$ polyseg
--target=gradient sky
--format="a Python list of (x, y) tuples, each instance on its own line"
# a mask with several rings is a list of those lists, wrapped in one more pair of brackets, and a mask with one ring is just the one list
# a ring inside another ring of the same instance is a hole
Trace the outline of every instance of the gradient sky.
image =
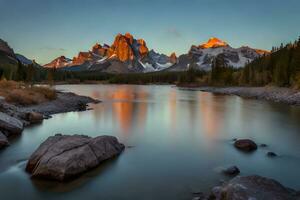
[(214, 36), (224, 40), (234, 47), (245, 45), (257, 48), (268, 49), (275, 45), (297, 39), (300, 34), (300, 0), (189, 0), (0, 0), (0, 37), (9, 43), (14, 50), (42, 64), (46, 63), (58, 56), (63, 55), (71, 58), (80, 51), (87, 51), (95, 42), (111, 44), (116, 34), (128, 32), (132, 33), (135, 38), (142, 38), (146, 40), (148, 47), (162, 53), (169, 54), (174, 51), (178, 54), (186, 53), (192, 44), (199, 44), (207, 41), (209, 37)]

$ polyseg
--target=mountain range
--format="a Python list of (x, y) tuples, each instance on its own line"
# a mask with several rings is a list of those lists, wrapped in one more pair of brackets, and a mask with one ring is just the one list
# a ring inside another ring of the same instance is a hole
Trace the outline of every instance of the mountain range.
[[(152, 72), (155, 71), (183, 71), (192, 68), (204, 70), (211, 70), (212, 64), (216, 59), (222, 62), (225, 66), (237, 68), (243, 67), (249, 62), (265, 54), (269, 54), (269, 52), (264, 50), (256, 49), (247, 46), (243, 46), (239, 48), (233, 48), (226, 42), (214, 37), (209, 39), (206, 43), (198, 45), (192, 45), (190, 49), (187, 53), (177, 57), (175, 53), (169, 55), (161, 54), (153, 50), (148, 49), (145, 39), (136, 39), (129, 33), (124, 34), (118, 34), (111, 45), (95, 43), (88, 52), (80, 52), (71, 59), (64, 56), (63, 55), (44, 65), (45, 68), (54, 68), (67, 71), (98, 71), (110, 73)], [(0, 39), (0, 61), (11, 62), (16, 63), (18, 60), (25, 65), (36, 63), (20, 54), (15, 54), (12, 48), (4, 41)], [(5, 60), (2, 56), (5, 55)]]
[(177, 62), (177, 58), (175, 52), (169, 56), (162, 54), (157, 53), (153, 50), (149, 50), (146, 43), (143, 39), (136, 39), (129, 33), (123, 34), (125, 35), (119, 34), (117, 35), (112, 45), (104, 44), (102, 45), (98, 43), (93, 46), (90, 51), (86, 52), (79, 52), (77, 56), (73, 57), (73, 59), (66, 58), (65, 56), (60, 56), (44, 66), (50, 68), (57, 68), (65, 70), (94, 70), (106, 72), (111, 73), (119, 73), (142, 72), (156, 71), (165, 69), (173, 65)]

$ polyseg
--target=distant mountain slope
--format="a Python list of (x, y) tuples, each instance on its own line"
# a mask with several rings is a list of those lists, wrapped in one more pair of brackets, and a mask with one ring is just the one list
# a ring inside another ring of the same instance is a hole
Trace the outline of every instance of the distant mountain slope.
[(265, 54), (269, 54), (269, 51), (255, 49), (245, 46), (238, 48), (233, 48), (227, 43), (217, 38), (210, 38), (207, 43), (202, 44), (198, 46), (192, 45), (188, 53), (183, 55), (179, 56), (178, 63), (167, 70), (174, 71), (179, 71), (186, 70), (190, 67), (197, 69), (210, 70), (213, 62), (217, 58), (224, 60), (224, 65), (229, 66), (236, 68), (240, 68), (245, 66), (248, 63), (261, 56)]
[(22, 63), (25, 65), (33, 64), (34, 63), (33, 60), (31, 60), (24, 56), (20, 54), (15, 54), (16, 58)]
[(44, 67), (51, 68), (59, 68), (63, 70), (74, 70), (74, 65), (77, 70), (95, 70), (112, 73), (146, 72), (162, 70), (167, 68), (173, 65), (177, 62), (177, 58), (174, 52), (170, 57), (163, 54), (156, 53), (154, 50), (149, 51), (145, 41), (142, 39), (136, 39), (129, 33), (125, 34), (118, 34), (115, 39), (112, 45), (110, 46), (106, 44), (102, 45), (98, 43), (93, 46), (90, 51), (86, 52), (81, 52), (71, 60), (63, 56), (58, 57), (48, 64), (44, 65)]

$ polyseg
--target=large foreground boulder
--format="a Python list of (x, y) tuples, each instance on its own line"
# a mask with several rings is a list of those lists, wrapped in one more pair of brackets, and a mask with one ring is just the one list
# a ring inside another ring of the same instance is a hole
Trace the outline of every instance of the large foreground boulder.
[(272, 179), (254, 175), (255, 176), (245, 176), (243, 177), (239, 176), (226, 183), (222, 186), (219, 186), (212, 189), (212, 194), (208, 197), (202, 199), (226, 200), (295, 200), (299, 199), (299, 194), (295, 191), (291, 189), (287, 188), (283, 186), (278, 182)]
[(234, 146), (238, 149), (244, 151), (249, 152), (253, 151), (257, 149), (257, 144), (253, 141), (249, 139), (238, 139), (240, 140), (236, 140), (234, 143)]
[(20, 134), (23, 130), (23, 122), (18, 119), (10, 116), (2, 112), (0, 112), (0, 130), (3, 131), (8, 136), (12, 134)]
[(32, 177), (38, 177), (63, 181), (87, 171), (98, 166), (103, 161), (118, 155), (125, 149), (124, 145), (118, 142), (117, 138), (112, 136), (101, 136), (93, 138), (81, 135), (65, 135), (57, 134), (57, 135), (50, 137), (44, 142), (39, 147), (31, 156), (25, 170), (32, 174)]
[(9, 143), (6, 136), (0, 131), (0, 149), (2, 149), (9, 145)]

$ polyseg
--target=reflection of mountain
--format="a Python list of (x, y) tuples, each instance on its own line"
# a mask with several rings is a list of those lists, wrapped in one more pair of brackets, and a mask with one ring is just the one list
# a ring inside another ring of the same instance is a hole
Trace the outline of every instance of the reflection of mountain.
[(215, 106), (216, 101), (214, 99), (213, 101), (214, 96), (213, 94), (200, 92), (198, 98), (200, 107), (201, 121), (205, 131), (205, 136), (210, 139), (215, 138), (223, 124), (224, 119), (223, 118), (223, 112), (217, 109), (219, 108)]
[(116, 101), (112, 104), (112, 109), (113, 115), (115, 115), (123, 132), (127, 135), (129, 132), (131, 128), (132, 117), (133, 107), (132, 103), (133, 99), (133, 96), (131, 95), (131, 91), (126, 90), (126, 88), (120, 87), (112, 94), (112, 100)]
[(170, 120), (172, 132), (175, 133), (177, 128), (177, 91), (173, 89), (172, 89), (169, 94), (169, 101), (170, 117), (169, 121)]
[(106, 90), (96, 90), (92, 91), (91, 95), (92, 97), (105, 100), (104, 102), (94, 106), (95, 110), (93, 111), (96, 121), (108, 121), (112, 119), (112, 126), (117, 127), (126, 138), (132, 130), (132, 127), (143, 127), (147, 119), (148, 103), (149, 102), (145, 102), (149, 96), (147, 92), (143, 90), (139, 87), (137, 92), (134, 87), (130, 86), (119, 86), (115, 88), (110, 88)]
[(141, 91), (141, 90), (137, 93), (136, 94), (133, 88), (134, 87), (129, 87), (126, 86), (122, 87), (118, 87), (116, 90), (112, 91), (112, 94), (109, 94), (114, 102), (112, 104), (112, 113), (116, 118), (118, 120), (118, 124), (122, 132), (126, 135), (130, 134), (130, 132), (132, 128), (133, 123), (138, 123), (140, 127), (144, 127), (147, 116), (147, 103), (140, 102), (136, 102), (137, 99), (141, 99), (145, 100), (149, 96), (148, 95), (145, 91)]

